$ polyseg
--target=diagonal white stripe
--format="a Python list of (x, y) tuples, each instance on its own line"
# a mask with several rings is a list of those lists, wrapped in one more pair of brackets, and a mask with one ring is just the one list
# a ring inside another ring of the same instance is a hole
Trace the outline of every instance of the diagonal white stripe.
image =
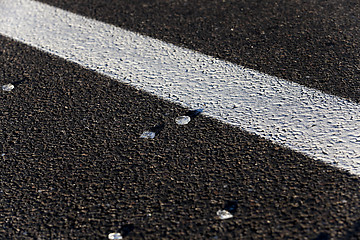
[(360, 108), (358, 104), (255, 71), (147, 37), (107, 24), (70, 13), (38, 2), (26, 0), (1, 0), (0, 5), (0, 33), (40, 49), (77, 63), (101, 73), (187, 107), (197, 107), (204, 104), (206, 108), (205, 114), (230, 124), (239, 126), (245, 130), (254, 133), (295, 150), (345, 169), (360, 176)]

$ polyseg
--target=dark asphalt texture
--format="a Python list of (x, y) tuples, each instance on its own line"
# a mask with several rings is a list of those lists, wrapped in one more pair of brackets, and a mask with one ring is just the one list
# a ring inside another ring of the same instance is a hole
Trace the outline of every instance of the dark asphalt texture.
[[(0, 35), (0, 84), (19, 82), (13, 91), (0, 93), (1, 156), (0, 161), (0, 236), (4, 239), (106, 239), (110, 232), (122, 232), (126, 239), (360, 239), (360, 179), (330, 166), (274, 144), (261, 138), (202, 115), (197, 116), (187, 126), (179, 126), (174, 123), (175, 117), (186, 114), (188, 110), (78, 66)], [(175, 8), (177, 0), (169, 3), (132, 1), (133, 6), (126, 1), (100, 6), (100, 1), (86, 5), (81, 1), (71, 4), (64, 0), (66, 7), (77, 11), (83, 9), (108, 19), (115, 18), (119, 21), (126, 17), (123, 11), (134, 12), (133, 16), (129, 15), (126, 23), (140, 29), (144, 24), (142, 19), (161, 17), (163, 12)], [(197, 39), (202, 38), (209, 42), (201, 47), (219, 49), (221, 38), (209, 40), (207, 36), (193, 31), (190, 38), (175, 31), (168, 35), (169, 40), (179, 38), (182, 44), (201, 44)], [(199, 2), (188, 4), (189, 14), (184, 14), (184, 21), (200, 11), (217, 11), (215, 6), (223, 6), (220, 1)], [(356, 87), (339, 87), (343, 82), (328, 78), (329, 83), (321, 86), (356, 100)], [(234, 219), (218, 220), (215, 213), (235, 202)], [(159, 124), (166, 124), (154, 139), (139, 139), (141, 133)], [(171, 31), (157, 28), (164, 23), (148, 21), (148, 31), (154, 35)], [(272, 59), (255, 52), (246, 65), (250, 66), (256, 57), (263, 63), (262, 57)], [(205, 29), (217, 17), (208, 15), (206, 20), (200, 21)], [(224, 41), (223, 55), (235, 40)], [(222, 18), (237, 21), (235, 17), (230, 11)], [(286, 65), (286, 74), (292, 75), (291, 66)], [(329, 85), (332, 81), (339, 86), (333, 88)], [(339, 76), (348, 72), (339, 70)], [(178, 28), (174, 25), (171, 30)]]
[(40, 0), (53, 5), (86, 16), (182, 46), (276, 76), (333, 94), (360, 102), (360, 0), (315, 0), (311, 1), (299, 0), (272, 0), (268, 1), (252, 0), (163, 0), (112, 0), (108, 1), (102, 0), (93, 1), (85, 0)]

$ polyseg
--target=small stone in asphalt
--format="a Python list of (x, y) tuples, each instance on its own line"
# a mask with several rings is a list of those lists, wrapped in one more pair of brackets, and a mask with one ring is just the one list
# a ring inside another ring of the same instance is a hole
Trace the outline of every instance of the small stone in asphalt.
[(3, 85), (2, 88), (3, 91), (10, 91), (14, 89), (14, 85), (10, 83)]
[(225, 210), (218, 210), (217, 213), (217, 217), (218, 215), (219, 219), (223, 220), (233, 218), (233, 216), (229, 211)]

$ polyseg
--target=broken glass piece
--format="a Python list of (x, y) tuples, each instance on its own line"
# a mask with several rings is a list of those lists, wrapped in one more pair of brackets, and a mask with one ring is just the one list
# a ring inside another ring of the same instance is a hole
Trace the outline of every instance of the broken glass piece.
[(144, 131), (140, 137), (141, 138), (148, 138), (152, 139), (156, 136), (154, 135), (157, 135), (163, 128), (164, 130), (165, 124), (159, 124), (153, 127), (148, 131)]
[(144, 131), (141, 135), (140, 138), (142, 138), (153, 139), (155, 136), (156, 135), (155, 132), (148, 131)]
[(229, 219), (233, 217), (233, 215), (229, 212), (226, 210), (218, 210), (217, 212), (217, 216), (222, 220)]
[(188, 124), (191, 120), (192, 119), (193, 119), (200, 114), (203, 110), (204, 109), (198, 109), (194, 110), (190, 110), (185, 114), (187, 115), (181, 116), (180, 116), (176, 118), (175, 119), (176, 124), (180, 125), (184, 125)]
[(191, 120), (191, 117), (189, 116), (180, 116), (175, 119), (176, 124), (180, 125), (184, 125), (188, 124)]
[(9, 84), (3, 85), (2, 88), (3, 91), (10, 91), (14, 89), (14, 85), (10, 83)]
[(119, 233), (111, 233), (108, 235), (108, 239), (112, 240), (116, 240), (123, 239), (122, 235)]

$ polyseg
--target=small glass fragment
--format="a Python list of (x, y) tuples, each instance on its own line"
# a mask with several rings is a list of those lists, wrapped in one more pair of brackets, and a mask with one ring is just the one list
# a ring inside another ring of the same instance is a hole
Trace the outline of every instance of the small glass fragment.
[(191, 117), (189, 116), (180, 116), (175, 119), (176, 124), (180, 125), (184, 125), (188, 124), (191, 120)]
[(155, 136), (156, 135), (155, 132), (148, 131), (144, 131), (141, 135), (140, 138), (142, 138), (153, 139)]
[(217, 216), (222, 220), (233, 218), (233, 215), (231, 213), (226, 210), (218, 210), (217, 212)]
[(14, 85), (10, 83), (9, 84), (3, 85), (2, 88), (3, 91), (10, 91), (14, 89)]
[(161, 123), (163, 124), (159, 124), (153, 127), (148, 131), (144, 131), (140, 137), (141, 138), (148, 138), (153, 139), (157, 133), (158, 134), (161, 130), (163, 130), (165, 126), (165, 124)]
[(119, 233), (111, 233), (108, 235), (108, 239), (112, 240), (116, 240), (123, 239), (122, 235)]

